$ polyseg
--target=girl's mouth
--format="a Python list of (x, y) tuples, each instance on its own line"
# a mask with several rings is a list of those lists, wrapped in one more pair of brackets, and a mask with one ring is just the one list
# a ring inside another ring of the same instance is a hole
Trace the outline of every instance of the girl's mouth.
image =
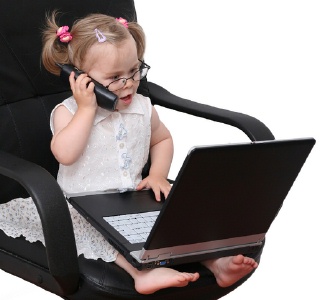
[(124, 97), (120, 98), (121, 101), (126, 104), (130, 104), (132, 99), (132, 95), (130, 95), (132, 94), (128, 95)]

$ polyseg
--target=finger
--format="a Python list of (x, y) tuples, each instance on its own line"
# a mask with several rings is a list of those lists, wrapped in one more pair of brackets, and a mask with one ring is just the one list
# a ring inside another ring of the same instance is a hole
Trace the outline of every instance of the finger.
[(164, 194), (165, 200), (167, 198), (169, 194), (169, 190), (168, 189), (161, 192)]
[(90, 80), (88, 84), (87, 88), (89, 92), (93, 92), (94, 90), (95, 84)]
[(161, 189), (162, 193), (163, 193), (165, 198), (167, 198), (170, 192), (172, 186), (170, 184), (165, 186), (163, 186), (165, 187)]
[(74, 88), (73, 92), (78, 93), (81, 89), (81, 82), (84, 77), (84, 74), (82, 74), (78, 76), (77, 79), (72, 80), (74, 81), (73, 88)]
[(75, 73), (72, 71), (69, 76), (69, 81), (71, 89), (72, 91), (75, 87), (75, 77), (74, 79)]
[(88, 91), (91, 92), (90, 88), (89, 90), (88, 87), (88, 86), (91, 80), (89, 77), (86, 77), (82, 78), (82, 79), (80, 83), (80, 90), (84, 92), (84, 91)]
[(76, 80), (76, 83), (80, 85), (84, 85), (91, 79), (86, 75), (88, 74), (83, 73), (79, 75)]
[(146, 187), (146, 180), (142, 180), (137, 186), (136, 188), (137, 190), (141, 190)]
[(156, 201), (160, 202), (161, 200), (161, 192), (160, 188), (153, 188), (153, 190), (155, 197)]

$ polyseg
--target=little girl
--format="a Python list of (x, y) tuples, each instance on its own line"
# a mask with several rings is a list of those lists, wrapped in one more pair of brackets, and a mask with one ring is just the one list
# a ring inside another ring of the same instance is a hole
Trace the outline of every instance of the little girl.
[[(73, 71), (69, 78), (70, 85), (73, 95), (54, 108), (50, 122), (53, 135), (51, 143), (51, 150), (60, 164), (57, 180), (65, 194), (111, 191), (141, 190), (148, 187), (153, 190), (156, 200), (160, 201), (162, 192), (166, 198), (171, 188), (167, 178), (173, 155), (173, 144), (171, 135), (165, 125), (161, 122), (155, 109), (151, 104), (150, 99), (136, 93), (141, 79), (146, 76), (149, 66), (143, 62), (145, 47), (145, 37), (141, 27), (136, 23), (100, 14), (93, 14), (75, 22), (69, 32), (68, 26), (58, 26), (56, 20), (57, 15), (55, 11), (47, 20), (47, 27), (44, 31), (42, 59), (45, 68), (52, 73), (58, 75), (60, 70), (55, 63), (72, 64), (84, 72), (75, 80)], [(170, 268), (159, 268), (141, 271), (136, 269), (104, 239), (102, 235), (97, 231), (69, 205), (75, 233), (78, 255), (83, 254), (86, 258), (95, 259), (100, 258), (107, 262), (114, 262), (130, 274), (134, 280), (135, 288), (139, 293), (150, 294), (167, 287), (183, 287), (199, 278), (199, 273), (182, 273)], [(215, 276), (218, 284), (222, 287), (230, 286), (257, 267), (257, 262), (250, 258), (239, 255), (232, 257), (226, 257), (202, 262)], [(42, 231), (38, 215), (31, 199), (19, 199), (24, 206), (23, 215), (16, 220), (17, 231), (31, 241), (39, 240), (43, 242)], [(94, 85), (91, 78), (104, 85), (109, 90), (119, 96), (115, 112), (109, 111), (98, 106), (94, 92)], [(148, 176), (142, 180), (141, 173), (150, 153), (151, 165)], [(13, 215), (6, 213), (6, 221), (15, 222)], [(0, 220), (0, 228), (6, 232), (6, 223)], [(22, 219), (32, 220), (32, 225), (23, 224)], [(15, 205), (14, 200), (4, 205)]]

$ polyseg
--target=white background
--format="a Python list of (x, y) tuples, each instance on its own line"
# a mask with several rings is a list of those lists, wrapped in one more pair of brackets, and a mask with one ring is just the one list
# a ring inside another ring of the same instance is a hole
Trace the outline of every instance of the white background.
[[(313, 136), (317, 142), (288, 196), (282, 209), (269, 231), (261, 263), (257, 271), (246, 283), (224, 298), (228, 300), (253, 299), (322, 299), (320, 270), (322, 269), (321, 248), (322, 215), (319, 203), (321, 199), (321, 180), (321, 111), (318, 107), (321, 101), (322, 63), (322, 44), (321, 40), (322, 8), (320, 1), (302, 0), (241, 1), (237, 0), (215, 1), (167, 0), (159, 1), (137, 0), (136, 5), (139, 21), (145, 30), (147, 38), (146, 62), (151, 65), (149, 80), (159, 84), (180, 97), (251, 115), (266, 123), (277, 139)], [(188, 149), (195, 144), (206, 144), (244, 142), (249, 140), (242, 132), (232, 127), (222, 125), (157, 108), (162, 119), (171, 131), (175, 142), (175, 155), (170, 177), (174, 179)], [(1, 299), (57, 299), (59, 298), (19, 279), (0, 271)]]

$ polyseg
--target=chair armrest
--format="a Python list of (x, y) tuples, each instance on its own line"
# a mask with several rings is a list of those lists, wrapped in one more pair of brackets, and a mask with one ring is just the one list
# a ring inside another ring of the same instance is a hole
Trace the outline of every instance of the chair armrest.
[(165, 89), (152, 82), (148, 82), (148, 86), (150, 97), (152, 103), (158, 105), (196, 116), (208, 119), (214, 121), (227, 124), (235, 127), (241, 130), (249, 137), (251, 141), (271, 140), (275, 139), (270, 130), (262, 122), (255, 118), (244, 114), (214, 107), (181, 98), (172, 94)]
[(57, 182), (51, 174), (43, 168), (33, 163), (17, 157), (4, 151), (0, 151), (0, 174), (15, 180), (23, 186), (32, 198), (37, 208), (41, 220), (45, 242), (48, 264), (50, 273), (56, 280), (65, 295), (71, 294), (76, 291), (78, 287), (79, 273), (76, 246), (72, 223), (68, 207), (64, 196)]

